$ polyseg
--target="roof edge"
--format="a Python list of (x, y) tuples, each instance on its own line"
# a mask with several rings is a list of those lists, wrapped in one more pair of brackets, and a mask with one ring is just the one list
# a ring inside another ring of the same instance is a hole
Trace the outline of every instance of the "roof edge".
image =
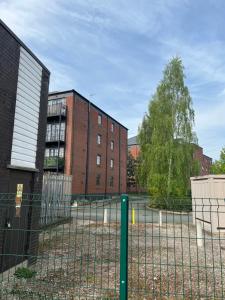
[(85, 101), (90, 104), (94, 107), (98, 109), (99, 111), (103, 113), (111, 119), (121, 126), (125, 129), (128, 130), (128, 128), (126, 127), (111, 116), (96, 105), (85, 97), (75, 90), (73, 89), (69, 90), (67, 90), (59, 92), (49, 92), (49, 96), (64, 94), (72, 93), (79, 96)]
[(3, 19), (0, 19), (0, 25), (2, 25), (5, 30), (22, 46), (38, 63), (50, 74), (50, 71), (49, 70), (40, 60), (24, 43), (6, 24), (1, 20)]

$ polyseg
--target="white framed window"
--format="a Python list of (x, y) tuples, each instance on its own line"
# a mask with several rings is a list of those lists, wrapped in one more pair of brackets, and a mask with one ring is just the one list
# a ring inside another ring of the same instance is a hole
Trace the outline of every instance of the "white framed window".
[(113, 150), (114, 150), (114, 141), (111, 141), (110, 145), (110, 149)]
[(102, 125), (102, 115), (100, 114), (98, 114), (98, 125)]
[(110, 162), (110, 168), (113, 168), (114, 166), (114, 159), (111, 159)]
[(101, 143), (101, 135), (99, 133), (97, 136), (97, 144), (100, 145)]
[(114, 132), (114, 123), (111, 123), (111, 132)]
[(101, 155), (98, 154), (96, 159), (96, 163), (99, 167), (101, 164)]

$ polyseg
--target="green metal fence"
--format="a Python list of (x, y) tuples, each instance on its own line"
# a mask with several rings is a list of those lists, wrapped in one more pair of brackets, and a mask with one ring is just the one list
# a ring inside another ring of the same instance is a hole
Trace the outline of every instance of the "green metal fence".
[[(23, 257), (22, 263), (0, 273), (0, 299), (70, 299), (123, 299), (224, 299), (225, 253), (225, 210), (224, 199), (191, 199), (161, 199), (160, 202), (164, 210), (155, 209), (157, 200), (142, 196), (128, 197), (122, 194), (120, 202), (117, 198), (87, 197), (77, 197), (72, 195), (75, 200), (70, 207), (71, 215), (58, 223), (44, 228), (39, 226), (35, 229), (18, 226), (23, 220), (14, 220), (12, 228), (1, 222), (0, 235), (0, 266), (5, 257)], [(11, 245), (5, 250), (1, 238), (11, 231), (11, 236), (17, 231), (28, 232), (39, 236), (36, 252), (30, 250), (31, 245), (25, 249), (14, 247), (22, 241), (10, 240)], [(38, 210), (42, 198), (33, 197), (32, 205)], [(9, 209), (14, 209), (12, 201)], [(0, 213), (2, 210), (3, 203), (0, 207)], [(27, 263), (28, 259), (34, 264)], [(8, 201), (3, 201), (5, 206)]]

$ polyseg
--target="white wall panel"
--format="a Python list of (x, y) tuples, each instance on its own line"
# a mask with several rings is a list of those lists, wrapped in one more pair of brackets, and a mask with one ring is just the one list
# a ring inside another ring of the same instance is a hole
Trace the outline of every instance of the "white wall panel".
[(16, 103), (14, 127), (12, 147), (11, 158), (11, 165), (22, 167), (36, 168), (36, 159), (37, 143), (39, 119), (40, 99), (41, 88), (42, 68), (30, 54), (26, 50), (21, 47), (20, 50), (20, 58), (18, 78)]
[[(19, 104), (16, 108), (15, 114), (17, 118), (24, 118), (28, 119), (32, 121), (36, 119), (36, 113), (30, 109), (31, 110), (24, 109), (19, 107)], [(37, 124), (39, 123), (34, 122)]]
[(19, 72), (21, 72), (22, 76), (26, 77), (24, 76), (26, 76), (30, 78), (35, 82), (40, 82), (38, 81), (42, 78), (40, 77), (35, 73), (31, 71), (33, 70), (28, 69), (22, 62), (19, 67)]

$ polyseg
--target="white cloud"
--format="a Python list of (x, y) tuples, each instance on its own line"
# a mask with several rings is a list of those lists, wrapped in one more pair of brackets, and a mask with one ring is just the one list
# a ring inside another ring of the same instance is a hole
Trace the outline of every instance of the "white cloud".
[[(224, 128), (225, 94), (225, 42), (221, 40), (202, 41), (199, 33), (199, 40), (192, 42), (191, 36), (192, 32), (182, 32), (180, 24), (177, 16), (182, 14), (186, 7), (191, 8), (192, 2), (176, 0), (171, 1), (163, 0), (140, 1), (118, 0), (70, 0), (66, 1), (62, 0), (0, 0), (0, 13), (3, 20), (41, 59), (51, 71), (51, 90), (69, 89), (74, 88), (87, 95), (95, 93), (96, 103), (131, 129), (130, 134), (136, 134), (139, 125), (146, 110), (149, 99), (162, 75), (162, 67), (171, 57), (177, 54), (182, 57), (196, 110), (196, 129), (201, 144), (209, 149), (209, 155), (217, 156), (217, 152), (223, 139), (219, 129)], [(120, 38), (120, 33), (129, 38), (131, 42), (127, 47)], [(212, 90), (212, 83), (218, 84)]]

